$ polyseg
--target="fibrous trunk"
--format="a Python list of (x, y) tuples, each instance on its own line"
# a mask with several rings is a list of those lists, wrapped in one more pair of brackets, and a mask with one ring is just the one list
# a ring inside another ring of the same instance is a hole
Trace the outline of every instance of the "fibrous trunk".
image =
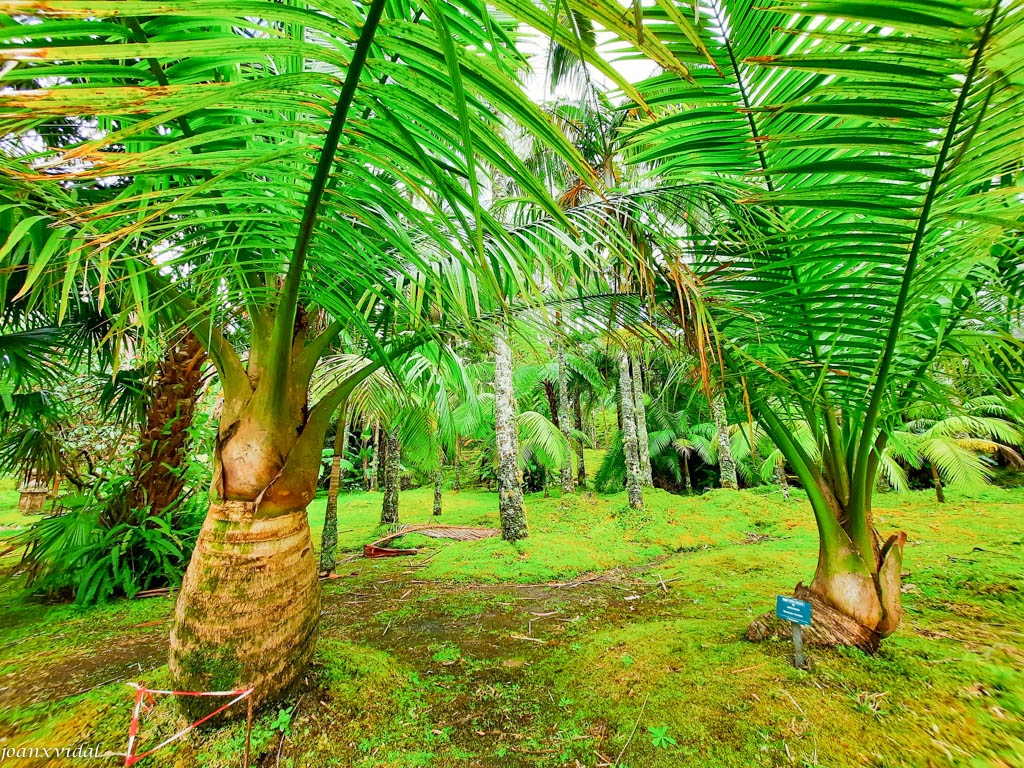
[(186, 463), (189, 433), (202, 386), (202, 367), (208, 355), (195, 334), (189, 332), (167, 348), (159, 364), (154, 381), (150, 388), (146, 409), (146, 421), (134, 459), (133, 480), (128, 491), (129, 509), (149, 508), (155, 515), (172, 506), (178, 499), (184, 487), (184, 474), (182, 470)]
[(625, 474), (627, 491), (630, 507), (637, 509), (643, 508), (642, 481), (634, 409), (635, 402), (632, 389), (632, 380), (628, 355), (622, 350), (619, 357), (619, 402), (621, 417), (621, 424), (626, 470)]
[(653, 487), (653, 478), (649, 450), (649, 438), (647, 426), (641, 361), (637, 358), (632, 358), (630, 362), (634, 405), (634, 416), (636, 424), (638, 456), (643, 487)]
[(528, 530), (523, 505), (523, 498), (518, 463), (518, 438), (515, 417), (515, 406), (512, 375), (512, 352), (505, 338), (499, 335), (495, 342), (495, 373), (494, 377), (496, 449), (498, 462), (497, 477), (502, 535), (505, 540), (514, 541), (528, 537)]
[(381, 524), (396, 524), (399, 520), (400, 461), (401, 453), (398, 437), (398, 429), (397, 425), (385, 431), (385, 446), (384, 458), (383, 495), (381, 519)]
[(728, 423), (726, 413), (724, 396), (720, 393), (714, 396), (712, 400), (712, 408), (713, 416), (716, 427), (716, 436), (718, 447), (718, 456), (720, 475), (720, 486), (725, 489), (738, 489), (738, 483), (736, 467), (731, 448)]
[[(560, 416), (559, 427), (569, 446), (571, 446), (570, 427), (570, 403), (568, 389), (566, 354), (563, 346), (560, 342), (557, 347), (558, 387), (558, 408)], [(560, 471), (560, 484), (562, 493), (566, 495), (575, 491), (571, 453), (562, 465)]]
[[(819, 556), (814, 578), (809, 586), (798, 584), (794, 596), (812, 603), (812, 624), (804, 635), (806, 642), (817, 645), (852, 645), (869, 652), (876, 650), (881, 640), (896, 630), (901, 618), (901, 572), (906, 534), (895, 533), (879, 548), (872, 529), (870, 550), (864, 553), (858, 549), (850, 532), (860, 525), (870, 525), (870, 510), (846, 510), (842, 513), (819, 494), (811, 493), (810, 498), (818, 522), (819, 540)], [(768, 614), (752, 623), (747, 634), (750, 639), (758, 640), (773, 634), (785, 634), (788, 628)]]

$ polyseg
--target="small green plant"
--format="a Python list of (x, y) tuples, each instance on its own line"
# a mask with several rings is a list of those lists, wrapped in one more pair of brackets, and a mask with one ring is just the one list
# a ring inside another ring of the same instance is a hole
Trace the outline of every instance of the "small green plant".
[(647, 729), (651, 737), (651, 742), (654, 747), (659, 748), (668, 748), (677, 744), (676, 740), (668, 734), (669, 726), (654, 727), (650, 725)]
[(631, 667), (634, 663), (634, 659), (628, 654), (623, 654), (621, 657), (622, 664), (627, 667)]
[(442, 663), (448, 663), (458, 661), (461, 657), (461, 651), (457, 646), (446, 644), (438, 646), (431, 646), (431, 650), (435, 650), (432, 656), (432, 660)]
[(289, 735), (292, 723), (292, 717), (293, 707), (279, 709), (276, 718), (271, 722), (269, 726), (272, 731), (277, 731), (285, 736)]

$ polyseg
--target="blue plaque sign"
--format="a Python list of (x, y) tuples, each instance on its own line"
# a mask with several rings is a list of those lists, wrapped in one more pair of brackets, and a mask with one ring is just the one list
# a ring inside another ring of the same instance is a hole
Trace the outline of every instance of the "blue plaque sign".
[(777, 597), (776, 614), (778, 618), (803, 626), (807, 626), (811, 624), (811, 604), (808, 602), (789, 597), (779, 595)]

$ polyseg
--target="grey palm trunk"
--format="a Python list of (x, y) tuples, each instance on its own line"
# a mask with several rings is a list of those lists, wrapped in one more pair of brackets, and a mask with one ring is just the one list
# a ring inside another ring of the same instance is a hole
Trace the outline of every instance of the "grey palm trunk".
[(653, 487), (653, 479), (649, 449), (649, 436), (647, 428), (646, 412), (642, 374), (642, 362), (637, 358), (631, 358), (631, 370), (634, 405), (634, 415), (636, 424), (638, 455), (643, 487)]
[(341, 465), (349, 431), (351, 411), (347, 406), (343, 406), (343, 416), (339, 421), (334, 443), (334, 452), (332, 460), (328, 494), (325, 513), (325, 519), (321, 542), (320, 563), (320, 571), (328, 573), (332, 572), (336, 564), (337, 537), (338, 533), (337, 519), (338, 497), (343, 476)]
[(372, 453), (369, 471), (367, 478), (367, 490), (375, 493), (378, 489), (378, 479), (380, 459), (382, 444), (379, 421), (375, 421), (372, 428)]
[(499, 500), (499, 508), (502, 536), (506, 541), (514, 541), (528, 537), (527, 523), (523, 507), (523, 498), (518, 463), (518, 438), (516, 425), (512, 375), (512, 352), (505, 337), (499, 335), (495, 342), (495, 363), (494, 386), (496, 451), (498, 460), (497, 477)]
[(393, 426), (384, 432), (384, 440), (386, 447), (384, 459), (383, 488), (383, 495), (381, 519), (381, 524), (393, 524), (399, 522), (399, 506), (400, 466), (401, 452), (398, 437), (398, 426)]
[(619, 357), (619, 393), (622, 427), (622, 435), (626, 469), (626, 486), (630, 507), (636, 509), (643, 509), (642, 487), (643, 481), (640, 464), (635, 414), (635, 405), (628, 353), (621, 351)]
[(790, 495), (788, 481), (785, 470), (784, 462), (780, 461), (776, 466), (775, 471), (775, 480), (779, 485), (784, 501), (789, 501)]
[(719, 393), (712, 398), (712, 409), (716, 430), (721, 487), (725, 489), (738, 489), (738, 483), (736, 465), (732, 454), (724, 396)]
[[(560, 342), (557, 346), (558, 385), (558, 408), (560, 416), (559, 423), (560, 430), (566, 439), (567, 444), (571, 446), (570, 427), (570, 401), (568, 392), (566, 354), (563, 346)], [(560, 483), (562, 494), (568, 494), (573, 493), (575, 489), (572, 456), (570, 451), (561, 467), (560, 474)]]
[(432, 514), (439, 517), (442, 513), (442, 482), (443, 476), (442, 469), (439, 467), (433, 471), (433, 507)]
[[(577, 459), (577, 485), (582, 488), (586, 488), (587, 484), (587, 477), (584, 450), (584, 443), (582, 439), (575, 441), (575, 447)], [(584, 427), (582, 411), (582, 406), (578, 396), (574, 401), (573, 405), (574, 409), (575, 427), (577, 431), (580, 435), (584, 434)]]

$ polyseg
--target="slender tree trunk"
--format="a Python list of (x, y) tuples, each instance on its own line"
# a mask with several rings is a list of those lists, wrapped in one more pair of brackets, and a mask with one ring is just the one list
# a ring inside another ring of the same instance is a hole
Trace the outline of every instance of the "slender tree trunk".
[(495, 427), (498, 464), (497, 475), (502, 536), (506, 541), (514, 541), (528, 537), (528, 529), (523, 504), (522, 490), (518, 464), (518, 438), (516, 425), (512, 375), (512, 352), (504, 336), (499, 335), (495, 341)]
[(457, 492), (461, 490), (461, 442), (457, 437), (454, 443), (453, 470), (453, 491)]
[(370, 464), (370, 470), (368, 490), (375, 493), (378, 489), (379, 477), (382, 464), (381, 459), (381, 455), (383, 448), (381, 437), (380, 421), (375, 420), (372, 429), (372, 441), (373, 447)]
[(343, 413), (338, 423), (333, 448), (333, 452), (320, 555), (320, 571), (326, 573), (332, 573), (336, 563), (338, 528), (337, 521), (338, 499), (343, 476), (341, 466), (347, 444), (351, 411), (346, 404), (342, 406)]
[(570, 448), (570, 452), (560, 470), (560, 484), (562, 493), (567, 495), (575, 491), (571, 451), (572, 442), (570, 438), (570, 403), (568, 391), (568, 376), (565, 350), (560, 342), (557, 346), (558, 385), (558, 401), (560, 417), (559, 427)]
[(440, 467), (433, 472), (433, 509), (432, 514), (439, 517), (442, 513), (442, 485), (443, 473)]
[[(587, 488), (587, 475), (585, 463), (584, 443), (582, 439), (575, 441), (575, 447), (577, 459), (577, 485), (582, 488)], [(578, 432), (584, 434), (584, 428), (581, 403), (578, 397), (574, 400), (574, 409), (575, 425)]]
[(626, 487), (630, 506), (635, 509), (643, 509), (642, 487), (643, 481), (640, 465), (634, 406), (635, 402), (632, 389), (632, 381), (628, 354), (621, 350), (619, 360), (619, 401), (626, 469)]
[(149, 508), (154, 515), (172, 506), (178, 499), (184, 487), (183, 469), (187, 461), (188, 435), (202, 387), (202, 368), (208, 354), (195, 335), (189, 332), (166, 348), (148, 395), (146, 421), (134, 459), (133, 480), (128, 491), (129, 506), (133, 509)]
[(684, 484), (684, 489), (687, 495), (692, 494), (692, 485), (689, 470), (687, 453), (682, 453), (680, 457), (681, 463), (681, 468)]
[(933, 485), (936, 494), (936, 498), (939, 503), (945, 503), (945, 498), (943, 486), (941, 479), (934, 465), (929, 461), (929, 467), (933, 481)]
[(732, 453), (724, 398), (723, 394), (717, 394), (713, 397), (712, 404), (713, 417), (716, 426), (720, 475), (720, 486), (725, 489), (738, 489), (736, 466)]
[(649, 437), (647, 427), (642, 370), (642, 364), (638, 358), (631, 358), (630, 365), (631, 369), (634, 405), (634, 414), (636, 423), (638, 454), (642, 480), (644, 487), (653, 487), (653, 479), (649, 449)]
[(399, 498), (401, 467), (400, 463), (401, 453), (398, 437), (398, 427), (395, 425), (385, 431), (385, 454), (383, 458), (384, 466), (382, 511), (381, 516), (381, 524), (394, 524), (399, 522)]
[(359, 432), (360, 453), (362, 462), (362, 466), (363, 486), (366, 491), (370, 491), (371, 487), (369, 458), (368, 455), (369, 441), (364, 437), (365, 429), (365, 424), (361, 424)]
[(775, 468), (775, 479), (780, 487), (784, 501), (789, 501), (790, 497), (790, 493), (787, 475), (786, 474), (784, 461), (780, 461)]

